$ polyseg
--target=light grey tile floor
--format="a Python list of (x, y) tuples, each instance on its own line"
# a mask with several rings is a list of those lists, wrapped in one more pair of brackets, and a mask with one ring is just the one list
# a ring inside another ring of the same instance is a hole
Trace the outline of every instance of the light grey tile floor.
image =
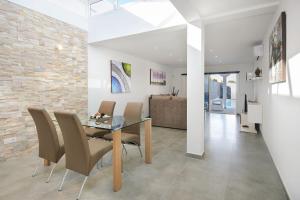
[[(186, 131), (153, 127), (153, 164), (147, 166), (139, 156), (138, 148), (128, 145), (128, 154), (124, 159), (123, 187), (121, 191), (116, 193), (112, 191), (112, 171), (110, 154), (105, 157), (103, 168), (99, 170), (95, 168), (92, 172), (84, 189), (81, 199), (94, 200), (108, 200), (112, 199), (131, 200), (139, 199), (160, 200), (236, 200), (285, 200), (286, 198), (283, 186), (262, 137), (239, 132), (238, 119), (235, 115), (206, 114), (205, 160), (190, 159), (185, 156), (186, 144)], [(45, 181), (51, 168), (43, 168), (35, 178), (30, 177), (38, 161), (42, 164), (32, 153), (19, 157), (0, 162), (0, 199), (12, 200), (16, 199), (45, 200), (55, 199), (64, 200), (75, 199), (84, 178), (80, 175), (72, 172), (67, 179), (62, 192), (56, 192), (64, 172), (64, 159), (58, 166), (53, 175), (51, 182), (47, 184)]]

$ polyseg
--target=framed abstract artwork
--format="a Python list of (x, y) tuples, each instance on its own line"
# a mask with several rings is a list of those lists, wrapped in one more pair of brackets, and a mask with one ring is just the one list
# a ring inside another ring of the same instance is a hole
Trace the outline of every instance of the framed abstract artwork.
[(150, 69), (150, 84), (153, 85), (164, 85), (165, 87), (166, 83), (166, 72), (161, 71), (152, 69)]
[(286, 16), (285, 12), (282, 12), (280, 17), (276, 23), (275, 26), (272, 31), (269, 41), (269, 82), (272, 83), (276, 83), (285, 82), (286, 80)]
[(131, 64), (121, 62), (113, 60), (111, 60), (111, 92), (114, 93), (129, 93), (131, 90)]

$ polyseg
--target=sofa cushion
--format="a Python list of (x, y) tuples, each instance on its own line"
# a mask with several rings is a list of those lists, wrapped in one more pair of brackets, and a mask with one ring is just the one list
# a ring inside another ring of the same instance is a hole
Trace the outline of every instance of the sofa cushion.
[(174, 100), (182, 101), (186, 101), (186, 97), (184, 97), (172, 96), (171, 99)]
[(152, 95), (152, 99), (157, 99), (166, 100), (170, 100), (171, 98), (171, 96), (166, 96), (156, 95)]

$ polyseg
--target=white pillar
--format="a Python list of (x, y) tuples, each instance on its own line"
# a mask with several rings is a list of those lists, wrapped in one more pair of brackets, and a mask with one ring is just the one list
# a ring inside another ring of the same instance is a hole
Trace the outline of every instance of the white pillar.
[(203, 157), (204, 151), (204, 37), (204, 33), (203, 29), (193, 25), (189, 24), (187, 26), (187, 155), (192, 157), (199, 158)]

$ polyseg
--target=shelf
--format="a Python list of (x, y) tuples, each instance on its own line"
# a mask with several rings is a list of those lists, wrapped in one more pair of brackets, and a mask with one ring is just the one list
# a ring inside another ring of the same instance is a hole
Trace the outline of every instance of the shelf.
[(252, 81), (261, 80), (264, 78), (262, 77), (251, 77), (253, 78), (249, 78), (248, 81)]
[(261, 80), (264, 78), (261, 76), (256, 76), (255, 73), (251, 72), (247, 72), (249, 73), (246, 73), (246, 80), (250, 81)]

